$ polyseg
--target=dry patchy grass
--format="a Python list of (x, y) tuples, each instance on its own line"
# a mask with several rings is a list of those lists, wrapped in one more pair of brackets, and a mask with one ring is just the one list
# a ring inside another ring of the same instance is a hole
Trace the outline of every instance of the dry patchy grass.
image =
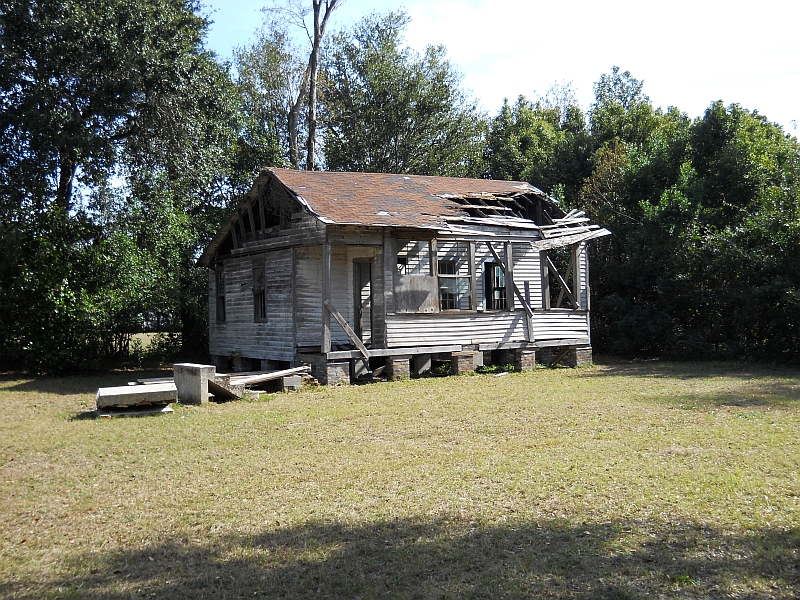
[(95, 388), (129, 378), (0, 380), (0, 598), (250, 598), (254, 597), (543, 598), (792, 598), (800, 596), (800, 375), (793, 371), (732, 365), (618, 363), (581, 370), (539, 370), (534, 373), (418, 380), (353, 387), (311, 389), (257, 401), (182, 407), (170, 416), (95, 421), (85, 417)]

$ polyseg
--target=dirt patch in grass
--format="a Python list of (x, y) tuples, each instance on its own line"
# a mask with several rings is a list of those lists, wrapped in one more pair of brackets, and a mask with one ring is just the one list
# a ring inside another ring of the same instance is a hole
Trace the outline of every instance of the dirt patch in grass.
[(533, 373), (428, 379), (342, 388), (320, 388), (253, 401), (177, 409), (171, 416), (96, 421), (74, 418), (93, 408), (93, 394), (78, 392), (99, 381), (65, 382), (65, 394), (38, 380), (0, 382), (0, 598), (184, 598), (297, 597), (498, 598), (696, 598), (709, 597), (792, 598), (800, 596), (800, 412), (797, 373), (738, 366), (625, 363), (578, 370), (545, 369)]

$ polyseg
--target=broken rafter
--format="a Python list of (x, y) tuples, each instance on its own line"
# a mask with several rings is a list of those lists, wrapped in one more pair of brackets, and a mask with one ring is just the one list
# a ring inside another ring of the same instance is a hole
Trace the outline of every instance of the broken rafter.
[(254, 242), (257, 239), (256, 232), (255, 220), (250, 197), (248, 196), (245, 200), (247, 207), (247, 213), (249, 217), (250, 221), (251, 228), (253, 240)]
[(482, 210), (492, 210), (500, 212), (513, 212), (513, 209), (503, 206), (496, 206), (485, 204), (483, 205), (463, 205), (460, 207), (465, 209)]

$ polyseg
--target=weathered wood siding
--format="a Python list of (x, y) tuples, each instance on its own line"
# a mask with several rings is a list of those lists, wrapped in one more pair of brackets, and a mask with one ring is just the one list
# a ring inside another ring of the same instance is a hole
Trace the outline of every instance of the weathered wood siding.
[[(519, 302), (515, 302), (515, 311), (509, 312), (451, 312), (432, 314), (395, 314), (386, 316), (387, 347), (396, 347), (441, 344), (468, 344), (526, 341), (525, 314)], [(532, 249), (529, 243), (513, 242), (512, 247), (512, 259), (515, 284), (534, 310), (533, 325), (534, 340), (550, 340), (584, 338), (589, 336), (588, 313), (584, 310), (542, 310), (543, 303), (541, 281), (541, 269), (539, 252)], [(485, 291), (485, 264), (496, 262), (485, 242), (477, 242), (475, 252), (475, 267), (477, 274), (477, 303), (479, 311), (483, 311), (486, 306)], [(586, 247), (581, 245), (578, 256), (579, 272), (578, 280), (582, 309), (588, 307), (588, 265)], [(439, 240), (439, 256), (446, 256), (452, 245), (449, 240)], [(505, 260), (503, 244), (495, 242), (494, 250)]]
[[(514, 276), (514, 280), (522, 295), (528, 299), (532, 308), (541, 308), (542, 303), (540, 265), (538, 252), (532, 250), (530, 243), (512, 243), (512, 252)], [(486, 263), (494, 263), (495, 259), (490, 252), (486, 242), (476, 242), (475, 256), (477, 279), (477, 307), (484, 311), (486, 307), (485, 290), (485, 278)], [(505, 260), (503, 246), (501, 242), (495, 242), (493, 246), (496, 252)], [(439, 242), (444, 248), (448, 248), (448, 242)]]
[(555, 309), (548, 311), (535, 311), (533, 318), (534, 340), (550, 340), (584, 338), (589, 336), (589, 316), (587, 312), (562, 309)]
[[(511, 342), (526, 342), (525, 329), (526, 314), (522, 309), (511, 312), (463, 313), (454, 312), (431, 315), (422, 314), (416, 315), (399, 314), (387, 316), (388, 348), (426, 345), (469, 344)], [(537, 311), (533, 318), (534, 340), (550, 340), (584, 338), (589, 336), (588, 321), (588, 313), (582, 311), (553, 310), (549, 311)]]
[(584, 310), (590, 310), (589, 271), (588, 247), (585, 242), (578, 245), (578, 262), (580, 269), (579, 273), (580, 281), (580, 307)]
[(514, 312), (466, 313), (454, 312), (430, 315), (424, 314), (411, 315), (401, 314), (387, 316), (386, 320), (388, 347), (458, 344), (472, 344), (496, 342), (525, 341), (525, 313), (521, 311)]
[[(231, 258), (224, 261), (226, 297), (226, 319), (224, 323), (217, 323), (215, 311), (216, 295), (214, 271), (210, 271), (209, 286), (209, 349), (211, 355), (230, 356), (235, 355), (251, 358), (279, 360), (294, 360), (292, 311), (292, 249), (286, 249), (245, 257)], [(267, 322), (263, 323), (254, 323), (254, 305), (252, 289), (253, 268), (265, 264)]]
[[(295, 311), (297, 346), (317, 346), (321, 345), (322, 323), (322, 295), (321, 246), (301, 247), (295, 250)], [(380, 248), (365, 246), (331, 246), (331, 302), (352, 327), (353, 323), (354, 303), (353, 258), (375, 258)], [(331, 339), (333, 343), (351, 344), (350, 338), (334, 320), (331, 327)], [(372, 276), (374, 285), (378, 270), (373, 262)], [(379, 328), (380, 323), (374, 323), (374, 327)]]

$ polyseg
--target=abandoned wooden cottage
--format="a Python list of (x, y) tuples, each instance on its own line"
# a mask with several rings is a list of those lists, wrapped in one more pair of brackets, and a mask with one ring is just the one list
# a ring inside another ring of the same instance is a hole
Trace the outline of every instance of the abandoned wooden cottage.
[(209, 269), (210, 352), (219, 369), (248, 370), (287, 367), (307, 362), (321, 383), (346, 382), (380, 369), (393, 379), (429, 369), (437, 360), (450, 360), (455, 372), (469, 370), (487, 360), (513, 363), (519, 369), (531, 368), (536, 358), (575, 366), (591, 362), (587, 242), (610, 233), (574, 210), (566, 214), (551, 197), (527, 183), (519, 182), (402, 175), (263, 169), (247, 196), (217, 234), (197, 263)]

